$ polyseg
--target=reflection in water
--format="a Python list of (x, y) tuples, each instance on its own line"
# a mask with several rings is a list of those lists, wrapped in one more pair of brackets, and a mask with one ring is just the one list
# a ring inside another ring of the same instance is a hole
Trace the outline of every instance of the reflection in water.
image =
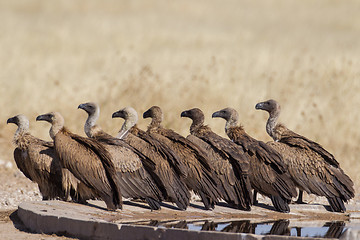
[(175, 228), (204, 231), (216, 231), (238, 233), (250, 233), (260, 235), (281, 235), (290, 236), (313, 237), (335, 238), (339, 238), (346, 229), (344, 222), (340, 221), (329, 222), (321, 227), (289, 227), (290, 221), (288, 220), (268, 221), (264, 222), (252, 223), (248, 220), (234, 221), (228, 222), (200, 221), (188, 222), (184, 220), (182, 221), (158, 221), (154, 220), (146, 223), (137, 223), (137, 224), (154, 226), (158, 227)]

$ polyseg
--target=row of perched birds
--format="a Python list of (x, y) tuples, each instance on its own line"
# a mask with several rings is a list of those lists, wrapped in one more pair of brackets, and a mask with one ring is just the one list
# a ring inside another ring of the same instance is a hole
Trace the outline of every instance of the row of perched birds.
[(204, 122), (204, 114), (200, 109), (196, 108), (181, 112), (181, 117), (191, 118), (190, 135), (186, 137), (162, 126), (163, 114), (159, 107), (153, 106), (144, 113), (143, 117), (152, 119), (146, 132), (137, 127), (138, 115), (133, 108), (127, 107), (113, 113), (112, 118), (121, 118), (125, 120), (117, 136), (113, 137), (105, 132), (96, 123), (100, 112), (98, 104), (90, 103), (79, 104), (79, 108), (87, 112), (88, 116), (84, 128), (87, 137), (82, 137), (71, 132), (64, 126), (64, 119), (57, 111), (38, 116), (36, 121), (46, 121), (51, 124), (50, 133), (53, 142), (46, 142), (29, 134), (29, 120), (22, 114), (8, 119), (7, 123), (15, 123), (18, 127), (14, 137), (15, 149), (14, 158), (19, 169), (31, 180), (37, 183), (44, 200), (51, 199), (58, 199), (83, 203), (90, 199), (102, 199), (109, 210), (122, 209), (122, 197), (146, 201), (152, 211), (160, 209), (162, 200), (175, 203), (179, 209), (184, 210), (189, 206), (191, 190), (200, 197), (206, 209), (213, 209), (219, 201), (224, 200), (229, 206), (244, 210), (250, 210), (252, 204), (256, 204), (256, 192), (270, 198), (275, 209), (280, 212), (290, 212), (289, 204), (297, 195), (297, 187), (299, 191), (298, 203), (302, 203), (303, 191), (327, 198), (332, 211), (341, 212), (347, 211), (343, 203), (354, 197), (353, 182), (342, 170), (334, 156), (317, 143), (295, 133), (277, 122), (280, 112), (280, 105), (274, 99), (256, 104), (256, 109), (266, 110), (270, 114), (266, 126), (266, 131), (275, 141), (266, 143), (255, 139), (246, 133), (243, 127), (238, 124), (239, 118), (238, 113), (233, 108), (226, 108), (213, 113), (212, 118), (222, 118), (226, 120), (225, 131), (229, 139), (220, 136), (212, 131)]

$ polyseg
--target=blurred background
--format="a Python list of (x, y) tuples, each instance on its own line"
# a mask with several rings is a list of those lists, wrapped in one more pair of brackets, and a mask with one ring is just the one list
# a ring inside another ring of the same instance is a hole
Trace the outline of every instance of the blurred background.
[(281, 122), (294, 131), (318, 142), (335, 155), (341, 166), (356, 183), (357, 191), (360, 181), (359, 147), (360, 139), (359, 111), (360, 103), (360, 2), (356, 0), (343, 1), (325, 0), (314, 1), (276, 0), (200, 0), (196, 1), (180, 0), (169, 1), (153, 0), (117, 0), (95, 1), (0, 0), (0, 7), (0, 118), (0, 158), (3, 163), (12, 162), (14, 125), (6, 125), (7, 118), (22, 113), (29, 117), (31, 134), (50, 141), (48, 123), (34, 121), (37, 115), (57, 110), (64, 116), (66, 126), (73, 132), (84, 136), (83, 126), (87, 116), (85, 112), (77, 109), (78, 104), (90, 101), (98, 102), (102, 110), (98, 123), (106, 132), (115, 135), (121, 126), (122, 120), (110, 118), (112, 113), (126, 106), (133, 106), (139, 113), (139, 126), (144, 129), (150, 121), (142, 119), (142, 113), (154, 104), (160, 106), (164, 113), (164, 125), (184, 135), (189, 133), (190, 120), (180, 118), (181, 111), (195, 107), (201, 108), (206, 116), (206, 122), (217, 133), (224, 136), (224, 120), (210, 118), (212, 113), (225, 107), (232, 107), (239, 111), (241, 123), (250, 135), (260, 140), (269, 141), (265, 128), (268, 113), (254, 110), (255, 103), (272, 98), (277, 100), (282, 106)]

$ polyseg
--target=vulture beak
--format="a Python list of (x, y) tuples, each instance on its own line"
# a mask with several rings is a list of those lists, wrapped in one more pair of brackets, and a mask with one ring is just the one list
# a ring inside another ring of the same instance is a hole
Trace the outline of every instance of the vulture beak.
[(125, 117), (123, 111), (120, 110), (120, 111), (115, 112), (112, 114), (112, 118), (124, 118)]
[(44, 121), (51, 122), (51, 115), (49, 114), (45, 114), (37, 116), (36, 121)]
[(263, 106), (264, 106), (264, 102), (261, 102), (256, 104), (255, 109), (260, 110), (258, 109), (262, 110), (264, 109)]
[(218, 112), (214, 112), (212, 115), (212, 118), (221, 117), (223, 116), (221, 115), (220, 111), (216, 111)]
[(86, 104), (80, 104), (78, 107), (78, 109), (82, 109), (85, 110), (85, 108)]
[(147, 111), (143, 113), (143, 118), (145, 119), (146, 118), (150, 118), (151, 116), (150, 109), (148, 110)]
[(16, 120), (15, 117), (11, 117), (13, 118), (9, 118), (7, 121), (7, 124), (12, 123), (16, 124)]
[(183, 117), (188, 117), (189, 116), (188, 111), (183, 111), (180, 116)]

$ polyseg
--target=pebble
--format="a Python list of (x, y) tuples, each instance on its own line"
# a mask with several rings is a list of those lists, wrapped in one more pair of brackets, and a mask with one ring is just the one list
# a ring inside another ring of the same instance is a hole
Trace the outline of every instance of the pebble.
[(11, 162), (7, 162), (5, 165), (6, 168), (8, 169), (12, 169), (13, 168), (13, 164)]

